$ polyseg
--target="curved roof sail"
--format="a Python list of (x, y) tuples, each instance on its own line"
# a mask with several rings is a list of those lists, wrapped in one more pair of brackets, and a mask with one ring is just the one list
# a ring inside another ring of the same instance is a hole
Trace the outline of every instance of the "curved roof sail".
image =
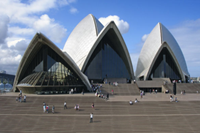
[(122, 59), (125, 64), (126, 68), (128, 71), (131, 78), (132, 79), (134, 78), (134, 74), (132, 64), (128, 50), (121, 34), (117, 27), (113, 21), (111, 21), (107, 26), (103, 28), (101, 32), (100, 32), (98, 37), (90, 51), (84, 63), (82, 68), (82, 72), (84, 72), (85, 71), (91, 57), (97, 47), (100, 43), (102, 39), (106, 36), (112, 41), (114, 45), (113, 47), (118, 54)]
[[(134, 75), (132, 64), (128, 50), (122, 36), (114, 22), (110, 22), (109, 24), (104, 27), (93, 15), (90, 14), (84, 18), (75, 28), (70, 35), (68, 39), (65, 44), (63, 51), (64, 51), (69, 54), (69, 55), (74, 61), (81, 70), (83, 72), (84, 72), (93, 53), (100, 42), (104, 37), (105, 36), (109, 36), (110, 39), (114, 42), (116, 46), (114, 46), (116, 49), (115, 49), (123, 60), (130, 75), (131, 79), (133, 79)], [(117, 48), (117, 44), (119, 47)]]
[(98, 37), (98, 35), (103, 28), (103, 25), (91, 14), (89, 14), (82, 20), (81, 21), (74, 29), (67, 40), (63, 49), (64, 52), (68, 53), (80, 69), (82, 69), (82, 67), (88, 54), (94, 43)]
[[(63, 86), (67, 86), (66, 87), (71, 85), (75, 87), (76, 83), (81, 84), (83, 83), (89, 91), (91, 88), (91, 86), (86, 76), (82, 73), (78, 67), (68, 55), (64, 53), (55, 45), (47, 38), (42, 34), (41, 33), (37, 33), (32, 40), (24, 54), (24, 55), (19, 65), (16, 75), (14, 83), (14, 88), (22, 86), (30, 86), (34, 87), (38, 85), (41, 86), (46, 85), (51, 86), (55, 86), (57, 81), (59, 80), (62, 82), (57, 85)], [(33, 68), (31, 67), (35, 65), (36, 67)], [(44, 82), (46, 81), (47, 83)]]
[(163, 49), (163, 48), (167, 48), (171, 55), (175, 63), (178, 68), (178, 70), (181, 75), (182, 80), (186, 81), (185, 80), (185, 76), (189, 77), (189, 73), (187, 69), (187, 65), (186, 64), (185, 59), (181, 50), (178, 44), (175, 39), (172, 35), (167, 29), (168, 28), (164, 27), (161, 23), (158, 23), (151, 32), (145, 42), (142, 49), (138, 60), (136, 72), (136, 79), (140, 79), (142, 76), (144, 80), (147, 80), (150, 75), (150, 73), (160, 53)]

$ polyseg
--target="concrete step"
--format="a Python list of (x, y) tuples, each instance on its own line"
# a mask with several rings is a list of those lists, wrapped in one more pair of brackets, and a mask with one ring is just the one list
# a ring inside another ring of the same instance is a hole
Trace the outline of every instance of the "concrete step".
[(112, 89), (114, 91), (114, 95), (139, 95), (140, 93), (140, 92), (136, 84), (119, 84), (116, 86), (107, 84), (103, 84), (103, 85), (102, 89), (101, 87), (102, 93), (108, 94), (106, 93), (112, 93)]

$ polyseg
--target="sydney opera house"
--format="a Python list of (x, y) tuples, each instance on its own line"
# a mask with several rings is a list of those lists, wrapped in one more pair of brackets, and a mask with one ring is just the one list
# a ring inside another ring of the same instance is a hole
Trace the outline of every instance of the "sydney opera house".
[(104, 27), (93, 15), (89, 14), (76, 26), (68, 38), (62, 52), (57, 46), (41, 33), (37, 33), (32, 40), (27, 48), (21, 61), (15, 77), (14, 86), (15, 90), (21, 90), (27, 93), (33, 93), (43, 91), (48, 91), (48, 93), (59, 92), (65, 93), (72, 88), (79, 92), (83, 90), (87, 91), (91, 91), (91, 82), (95, 82), (102, 83), (115, 81), (123, 83), (130, 83), (134, 80), (141, 80), (139, 81), (151, 80), (154, 78), (168, 78), (172, 80), (181, 80), (184, 82), (188, 80), (189, 75), (184, 57), (178, 44), (169, 31), (159, 22), (149, 35), (141, 51), (138, 61), (136, 72), (136, 74), (134, 74), (132, 63), (128, 50), (121, 34), (115, 23), (112, 21)]

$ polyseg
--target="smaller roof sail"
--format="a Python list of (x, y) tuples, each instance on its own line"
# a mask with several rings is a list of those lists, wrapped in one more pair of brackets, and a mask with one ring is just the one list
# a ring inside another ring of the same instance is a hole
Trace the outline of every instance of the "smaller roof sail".
[[(172, 57), (179, 72), (181, 76), (181, 80), (186, 81), (185, 76), (189, 78), (189, 74), (185, 60), (185, 59), (181, 50), (177, 42), (170, 32), (167, 29), (167, 28), (160, 23), (158, 23), (151, 32), (145, 42), (142, 49), (138, 60), (136, 72), (136, 79), (148, 80), (149, 77), (154, 66), (156, 61), (160, 55), (160, 53), (162, 53), (164, 48), (167, 48), (164, 53), (169, 55), (168, 53), (172, 54), (171, 55), (170, 57)], [(163, 61), (164, 59), (166, 57), (163, 57)], [(162, 68), (163, 70), (166, 68)], [(153, 73), (151, 76), (153, 77)]]

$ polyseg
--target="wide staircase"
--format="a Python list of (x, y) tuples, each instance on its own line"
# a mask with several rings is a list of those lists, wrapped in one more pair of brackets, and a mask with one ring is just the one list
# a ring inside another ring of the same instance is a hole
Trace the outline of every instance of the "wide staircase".
[[(58, 96), (27, 96), (27, 102), (23, 103), (15, 102), (15, 96), (0, 96), (0, 133), (65, 133), (63, 132), (72, 133), (134, 133), (132, 132), (141, 133), (198, 133), (200, 130), (200, 126), (197, 124), (200, 123), (200, 114), (199, 101), (181, 101), (177, 103), (176, 102), (162, 101), (155, 101), (151, 102), (147, 101), (143, 102), (142, 101), (137, 104), (130, 106), (127, 102), (107, 101), (97, 97), (84, 95), (77, 96), (69, 95)], [(43, 102), (49, 105), (50, 109), (48, 114), (43, 112), (43, 107), (42, 109)], [(89, 124), (90, 118), (90, 113), (94, 113), (94, 122)], [(75, 103), (80, 105), (80, 110), (78, 111), (74, 110)], [(66, 100), (68, 108), (64, 111), (63, 104)], [(55, 114), (51, 114), (51, 110), (53, 104), (55, 107)], [(94, 102), (95, 106), (93, 110), (91, 106), (92, 102)]]
[(116, 86), (107, 84), (103, 84), (103, 88), (102, 86), (101, 90), (103, 94), (111, 93), (113, 89), (114, 93), (114, 95), (139, 95), (140, 93), (139, 89), (137, 85), (138, 84), (119, 84)]
[[(186, 93), (197, 93), (197, 91), (200, 92), (200, 84), (196, 83), (177, 83), (176, 86), (176, 93), (179, 94), (181, 93), (181, 91), (185, 90)], [(173, 84), (166, 84), (164, 87), (169, 90), (169, 93), (173, 93)]]

